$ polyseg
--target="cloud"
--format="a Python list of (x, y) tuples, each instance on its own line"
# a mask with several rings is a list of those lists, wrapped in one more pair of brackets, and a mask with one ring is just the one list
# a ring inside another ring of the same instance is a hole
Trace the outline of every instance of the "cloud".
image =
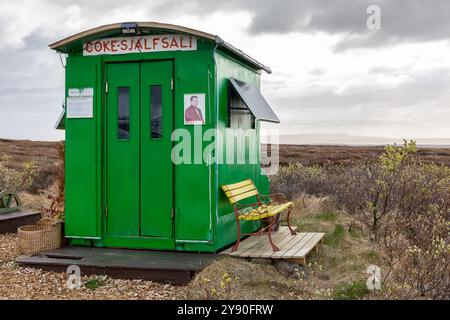
[(290, 131), (299, 133), (316, 132), (344, 132), (354, 134), (362, 134), (380, 136), (388, 136), (393, 133), (395, 137), (401, 138), (403, 134), (410, 137), (450, 137), (450, 128), (445, 124), (450, 116), (450, 93), (448, 89), (450, 82), (450, 68), (442, 68), (418, 73), (408, 81), (406, 81), (393, 87), (370, 85), (354, 88), (341, 94), (331, 90), (307, 94), (294, 95), (287, 97), (272, 97), (272, 104), (278, 106), (278, 114), (281, 120)]
[[(347, 49), (357, 47), (374, 47), (397, 44), (403, 42), (424, 42), (440, 40), (447, 40), (450, 33), (450, 1), (444, 0), (433, 0), (425, 2), (420, 0), (359, 0), (350, 2), (345, 0), (326, 1), (322, 0), (312, 0), (308, 1), (283, 1), (283, 5), (278, 6), (278, 2), (269, 1), (273, 4), (269, 6), (258, 6), (259, 8), (248, 30), (254, 33), (268, 33), (303, 32), (307, 33), (322, 32), (333, 34), (342, 34), (343, 38), (337, 45), (336, 50)], [(381, 14), (381, 30), (368, 30), (366, 22), (368, 15), (366, 11), (367, 7), (372, 4), (379, 6)]]
[[(192, 0), (188, 2), (179, 0), (160, 0), (147, 3), (135, 0), (121, 1), (117, 0), (79, 1), (75, 4), (68, 0), (55, 1), (45, 0), (37, 1), (18, 0), (1, 4), (0, 23), (4, 26), (0, 30), (4, 45), (15, 47), (22, 46), (26, 37), (33, 33), (40, 32), (45, 36), (68, 35), (82, 28), (95, 26), (99, 24), (121, 21), (154, 18), (176, 19), (179, 15), (188, 15), (202, 20), (216, 12), (249, 12), (252, 18), (246, 30), (250, 34), (260, 35), (269, 34), (283, 34), (295, 32), (310, 34), (320, 33), (339, 34), (342, 38), (336, 45), (335, 50), (343, 50), (366, 47), (370, 48), (397, 44), (403, 42), (422, 42), (447, 40), (450, 33), (450, 0), (430, 0), (426, 2), (422, 0), (355, 0), (350, 2), (346, 0), (285, 0), (281, 1), (265, 0), (227, 0)], [(366, 10), (371, 5), (378, 5), (381, 11), (381, 30), (368, 30), (366, 23), (368, 16)]]
[[(397, 44), (401, 42), (423, 42), (441, 40), (447, 40), (450, 33), (450, 0), (432, 0), (425, 2), (421, 0), (356, 0), (352, 1), (344, 0), (285, 0), (281, 1), (265, 0), (250, 0), (206, 1), (198, 0), (190, 1), (187, 7), (183, 6), (182, 10), (198, 16), (205, 15), (218, 10), (229, 11), (247, 11), (252, 13), (252, 20), (247, 30), (250, 34), (282, 34), (294, 32), (309, 33), (321, 32), (342, 35), (342, 40), (336, 45), (336, 50), (366, 47), (376, 47)], [(371, 5), (376, 5), (380, 7), (381, 13), (381, 30), (368, 30), (366, 22), (369, 16), (366, 10)], [(177, 8), (182, 5), (180, 1), (174, 0), (165, 2), (158, 7), (165, 12), (177, 12)]]
[[(273, 75), (262, 75), (262, 90), (283, 121), (280, 127), (291, 132), (333, 132), (393, 135), (403, 131), (415, 135), (450, 136), (447, 120), (450, 116), (450, 70), (450, 49), (448, 36), (450, 32), (450, 0), (431, 0), (426, 2), (418, 0), (285, 0), (281, 1), (265, 0), (229, 1), (207, 0), (157, 0), (149, 2), (134, 0), (121, 1), (117, 0), (69, 0), (49, 1), (14, 0), (0, 3), (0, 57), (2, 71), (0, 75), (0, 137), (13, 137), (41, 139), (61, 139), (62, 133), (52, 130), (64, 96), (64, 73), (57, 54), (48, 49), (48, 44), (77, 32), (104, 24), (125, 21), (159, 21), (185, 25), (221, 35), (228, 41), (259, 59), (274, 70)], [(381, 7), (381, 30), (371, 31), (366, 28), (367, 8), (371, 3)]]

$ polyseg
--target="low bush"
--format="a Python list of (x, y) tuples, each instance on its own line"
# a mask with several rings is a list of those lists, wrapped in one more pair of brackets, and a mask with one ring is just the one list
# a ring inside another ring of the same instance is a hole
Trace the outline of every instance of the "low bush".
[(65, 143), (66, 142), (62, 141), (57, 144), (58, 157), (59, 159), (57, 166), (55, 166), (55, 171), (53, 175), (56, 181), (56, 194), (48, 197), (52, 200), (50, 207), (41, 207), (41, 211), (44, 216), (65, 220)]
[[(384, 283), (390, 294), (397, 297), (425, 297), (441, 299), (450, 297), (450, 262), (450, 227), (449, 223), (450, 211), (450, 170), (448, 166), (420, 162), (414, 156), (417, 149), (414, 141), (405, 141), (403, 146), (387, 146), (384, 153), (376, 161), (346, 165), (330, 165), (322, 167), (308, 167), (298, 164), (293, 164), (279, 170), (278, 174), (272, 179), (272, 186), (275, 192), (283, 192), (292, 198), (301, 197), (305, 194), (313, 195), (318, 197), (331, 196), (339, 209), (344, 211), (362, 224), (364, 232), (382, 249), (383, 255), (382, 259), (389, 269), (385, 272)], [(337, 225), (335, 230), (324, 239), (331, 245), (339, 244), (340, 232)]]
[(52, 165), (41, 165), (41, 166), (37, 168), (35, 176), (31, 185), (28, 191), (33, 194), (36, 194), (43, 190), (47, 189), (53, 184), (55, 180), (55, 176), (57, 175), (57, 168), (55, 165), (51, 164)]
[(16, 169), (11, 167), (10, 160), (9, 156), (3, 156), (0, 160), (0, 191), (7, 190), (13, 192), (17, 192), (28, 191), (32, 185), (37, 172), (37, 164), (34, 162), (29, 162), (25, 163), (21, 169)]
[(430, 208), (428, 212), (423, 212), (415, 218), (407, 218), (395, 221), (389, 226), (384, 227), (388, 231), (378, 240), (382, 250), (385, 263), (389, 268), (384, 278), (384, 282), (387, 288), (386, 294), (391, 297), (402, 298), (419, 298), (450, 299), (450, 270), (449, 265), (450, 246), (449, 242), (450, 226), (447, 212), (441, 212), (436, 205)]

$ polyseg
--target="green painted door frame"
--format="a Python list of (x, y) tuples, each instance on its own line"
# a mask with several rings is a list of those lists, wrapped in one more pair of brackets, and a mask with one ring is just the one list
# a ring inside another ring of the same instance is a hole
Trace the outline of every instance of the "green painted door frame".
[(105, 112), (106, 122), (104, 135), (105, 139), (105, 184), (105, 217), (104, 240), (107, 245), (123, 247), (124, 241), (130, 241), (147, 248), (159, 248), (170, 249), (175, 247), (174, 234), (174, 167), (171, 160), (173, 117), (173, 60), (168, 60), (152, 61), (105, 63), (107, 89), (105, 93)]

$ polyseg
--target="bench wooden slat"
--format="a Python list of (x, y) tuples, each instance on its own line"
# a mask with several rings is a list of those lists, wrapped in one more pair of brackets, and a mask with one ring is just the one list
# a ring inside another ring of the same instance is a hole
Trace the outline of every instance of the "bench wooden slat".
[(226, 197), (231, 197), (236, 196), (249, 191), (256, 190), (256, 188), (254, 184), (252, 184), (239, 188), (233, 190), (225, 191), (225, 194), (228, 196)]
[(222, 186), (222, 188), (225, 192), (226, 191), (237, 189), (250, 184), (253, 184), (253, 181), (250, 179), (248, 179), (237, 183), (225, 185)]
[(233, 204), (241, 200), (254, 196), (258, 195), (258, 191), (256, 189), (251, 191), (250, 191), (240, 194), (236, 196), (230, 197), (229, 198), (230, 203)]

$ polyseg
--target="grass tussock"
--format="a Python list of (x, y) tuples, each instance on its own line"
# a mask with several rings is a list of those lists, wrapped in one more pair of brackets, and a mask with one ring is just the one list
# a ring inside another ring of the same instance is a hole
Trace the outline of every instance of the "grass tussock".
[(333, 298), (339, 300), (353, 300), (360, 299), (366, 296), (369, 292), (366, 285), (366, 282), (362, 280), (352, 282), (339, 284), (335, 288), (333, 294)]

